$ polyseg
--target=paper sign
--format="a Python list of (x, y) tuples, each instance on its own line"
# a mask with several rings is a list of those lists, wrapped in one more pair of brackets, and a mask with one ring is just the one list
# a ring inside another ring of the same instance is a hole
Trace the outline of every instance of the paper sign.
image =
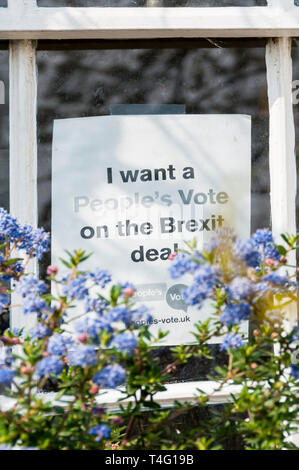
[(59, 257), (64, 257), (64, 250), (82, 249), (94, 253), (85, 268), (101, 267), (110, 270), (114, 281), (134, 283), (137, 288), (136, 301), (144, 303), (151, 308), (154, 318), (151, 328), (154, 333), (159, 328), (170, 332), (163, 344), (184, 344), (193, 340), (191, 333), (195, 322), (206, 318), (211, 310), (208, 304), (202, 310), (185, 305), (182, 292), (191, 281), (188, 277), (175, 281), (170, 278), (168, 271), (170, 253), (184, 247), (184, 240), (191, 240), (195, 235), (199, 241), (199, 248), (220, 227), (233, 227), (239, 236), (248, 237), (250, 233), (251, 130), (251, 118), (244, 115), (160, 115), (132, 116), (109, 116), (56, 120), (54, 125), (52, 170), (52, 263), (57, 264)]

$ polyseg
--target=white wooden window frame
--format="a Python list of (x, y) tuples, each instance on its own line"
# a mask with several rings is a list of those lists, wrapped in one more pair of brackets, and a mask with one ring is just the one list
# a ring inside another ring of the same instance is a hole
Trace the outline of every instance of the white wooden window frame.
[[(269, 38), (266, 48), (266, 56), (270, 125), (270, 139), (269, 146), (272, 226), (275, 237), (283, 232), (296, 233), (296, 183), (295, 134), (292, 101), (292, 76), (291, 37), (299, 37), (299, 7), (294, 6), (294, 0), (268, 0), (268, 7), (158, 8), (83, 8), (75, 7), (45, 8), (37, 7), (36, 0), (8, 0), (8, 8), (0, 8), (0, 40), (10, 40), (10, 211), (22, 221), (37, 226), (37, 145), (36, 120), (37, 82), (36, 65), (36, 39), (98, 39), (203, 38), (231, 37), (238, 38)], [(193, 398), (198, 387), (209, 394), (211, 403), (229, 401), (231, 391), (238, 391), (234, 386), (216, 393), (217, 384), (208, 381), (171, 384), (159, 398), (159, 402), (167, 407), (175, 399), (185, 401)], [(29, 326), (33, 323), (16, 308), (11, 315), (11, 327)], [(108, 394), (103, 400), (114, 406), (118, 392)], [(298, 313), (290, 308), (289, 317), (290, 324), (294, 322)], [(32, 263), (30, 270), (37, 272), (37, 265)], [(18, 303), (18, 299), (14, 293), (13, 305)]]

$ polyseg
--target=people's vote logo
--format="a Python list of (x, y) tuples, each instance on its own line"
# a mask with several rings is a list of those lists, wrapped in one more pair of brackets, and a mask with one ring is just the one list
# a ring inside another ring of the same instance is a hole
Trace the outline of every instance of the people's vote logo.
[(187, 289), (187, 285), (183, 284), (175, 284), (168, 289), (166, 296), (166, 301), (169, 307), (176, 310), (182, 310), (187, 313), (188, 307), (184, 299), (183, 291)]

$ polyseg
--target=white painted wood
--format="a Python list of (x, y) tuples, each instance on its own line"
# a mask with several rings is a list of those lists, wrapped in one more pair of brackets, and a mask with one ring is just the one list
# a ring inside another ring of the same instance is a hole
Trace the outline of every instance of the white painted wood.
[[(169, 407), (173, 406), (174, 399), (181, 403), (187, 402), (195, 402), (195, 397), (202, 394), (197, 390), (199, 389), (209, 396), (208, 404), (213, 405), (230, 402), (232, 401), (231, 394), (237, 395), (242, 388), (238, 385), (225, 385), (221, 391), (218, 390), (219, 386), (219, 383), (212, 381), (199, 381), (197, 382), (179, 383), (167, 385), (167, 391), (159, 392), (155, 397), (155, 401), (159, 403), (162, 407)], [(119, 406), (117, 402), (123, 395), (120, 388), (115, 390), (104, 390), (97, 398), (98, 403), (110, 409), (116, 410)], [(3, 410), (7, 410), (14, 404), (14, 400), (0, 395), (0, 408)], [(39, 396), (42, 400), (54, 402), (56, 401), (56, 393), (40, 393)], [(131, 400), (121, 402), (123, 406), (127, 405)], [(66, 401), (72, 397), (65, 397)]]
[[(296, 168), (295, 145), (295, 132), (292, 99), (292, 73), (291, 40), (286, 38), (269, 40), (266, 50), (268, 93), (270, 116), (270, 127), (269, 160), (270, 172), (272, 229), (275, 240), (280, 240), (281, 233), (296, 234)], [(290, 307), (288, 312), (290, 325), (297, 321), (297, 304)], [(295, 251), (289, 255), (289, 263), (295, 265), (296, 261)]]
[(0, 39), (42, 39), (125, 38), (185, 37), (282, 37), (299, 36), (299, 7), (291, 6), (286, 10), (281, 8), (257, 7), (188, 8), (66, 8), (39, 8), (31, 7), (26, 10), (19, 8), (3, 9), (0, 13)]
[[(10, 46), (10, 211), (22, 223), (28, 223), (36, 227), (37, 223), (37, 149), (36, 126), (36, 74), (35, 41), (11, 41)], [(24, 316), (21, 307), (12, 308), (10, 327), (24, 327), (28, 328), (35, 323), (34, 315)], [(37, 273), (37, 261), (32, 261), (28, 266), (28, 272)], [(19, 305), (21, 300), (15, 292), (12, 296), (12, 306)]]
[(282, 9), (289, 9), (294, 7), (294, 0), (267, 0), (268, 6), (269, 6)]
[[(165, 386), (168, 388), (165, 391), (157, 393), (156, 400), (162, 407), (170, 407), (173, 405), (173, 401), (175, 400), (181, 403), (187, 402), (194, 402), (196, 401), (195, 397), (203, 394), (198, 391), (200, 389), (203, 393), (208, 395), (209, 399), (208, 404), (213, 405), (232, 401), (231, 394), (238, 394), (242, 388), (238, 385), (225, 385), (222, 390), (219, 391), (219, 383), (214, 381), (201, 381), (193, 382), (169, 384)], [(101, 395), (98, 396), (97, 400), (99, 404), (104, 404), (109, 408), (115, 408), (118, 400), (123, 397), (122, 391), (115, 389), (117, 390), (108, 390)], [(128, 404), (130, 400), (121, 402), (124, 404)]]
[(37, 6), (37, 0), (8, 0), (8, 8), (9, 8), (16, 11), (16, 10), (21, 9), (29, 9), (36, 8)]

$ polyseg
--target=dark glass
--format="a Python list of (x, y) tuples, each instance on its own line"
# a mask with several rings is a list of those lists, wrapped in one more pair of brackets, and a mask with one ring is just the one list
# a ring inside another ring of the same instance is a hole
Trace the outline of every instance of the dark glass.
[(41, 7), (116, 7), (210, 7), (233, 6), (267, 6), (267, 0), (37, 0), (37, 5)]
[[(259, 42), (214, 40), (212, 44), (206, 41), (177, 41), (173, 42), (149, 41), (146, 47), (144, 42), (130, 41), (127, 46), (121, 41), (83, 43), (59, 42), (39, 43), (37, 55), (38, 67), (38, 151), (39, 172), (38, 179), (39, 203), (39, 224), (51, 230), (51, 159), (53, 119), (108, 115), (112, 104), (185, 104), (187, 114), (247, 114), (252, 116), (252, 230), (270, 225), (269, 179), (268, 158), (268, 128), (269, 124), (264, 45)], [(204, 361), (193, 358), (177, 370), (175, 379), (182, 381), (187, 380), (204, 379), (209, 372), (226, 357), (220, 353), (218, 344), (212, 347), (214, 357), (213, 361)], [(155, 352), (167, 362), (170, 358), (170, 349), (166, 347)], [(46, 258), (43, 270), (50, 262), (50, 258)], [(75, 50), (76, 47), (85, 50)]]
[[(293, 105), (295, 125), (296, 147), (297, 176), (298, 179), (299, 163), (299, 42), (296, 38), (293, 41), (292, 55), (293, 57)], [(297, 201), (296, 215), (297, 229), (299, 226), (299, 199), (297, 196), (296, 203)], [(297, 259), (299, 262), (299, 252), (297, 255)]]
[(9, 98), (8, 65), (8, 51), (0, 50), (0, 206), (8, 209), (9, 199), (9, 156), (8, 152), (9, 148), (9, 119), (8, 102)]
[(0, 7), (7, 7), (7, 0), (0, 0)]
[[(0, 207), (4, 207), (5, 209), (9, 209), (9, 108), (8, 104), (9, 100), (9, 75), (8, 54), (8, 50), (0, 50)], [(2, 314), (0, 317), (0, 333), (8, 327), (8, 314)]]

